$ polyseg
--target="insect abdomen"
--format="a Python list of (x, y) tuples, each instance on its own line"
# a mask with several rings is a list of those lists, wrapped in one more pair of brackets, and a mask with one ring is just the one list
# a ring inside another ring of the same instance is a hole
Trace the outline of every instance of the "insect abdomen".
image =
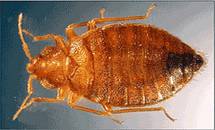
[[(180, 54), (181, 48), (184, 51), (191, 49), (183, 44), (179, 40), (168, 34), (150, 26), (145, 26), (131, 25), (127, 26), (119, 25), (113, 25), (102, 29), (98, 29), (91, 34), (84, 38), (84, 43), (91, 52), (93, 56), (94, 68), (94, 81), (93, 86), (89, 89), (90, 93), (89, 92), (88, 98), (96, 98), (103, 103), (109, 104), (113, 106), (131, 106), (151, 104), (155, 103), (168, 97), (172, 95), (172, 87), (174, 86), (169, 85), (168, 76), (165, 69), (166, 63), (166, 59), (170, 49), (172, 51), (178, 51)], [(178, 46), (178, 50), (173, 46)], [(174, 45), (169, 42), (175, 42)]]

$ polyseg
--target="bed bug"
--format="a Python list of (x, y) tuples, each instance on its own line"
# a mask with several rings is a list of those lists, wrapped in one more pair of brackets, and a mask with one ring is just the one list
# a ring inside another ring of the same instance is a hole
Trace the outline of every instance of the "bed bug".
[[(17, 118), (20, 112), (36, 102), (40, 102), (59, 103), (66, 100), (68, 104), (71, 108), (104, 116), (108, 116), (115, 114), (133, 112), (162, 111), (171, 121), (175, 120), (169, 115), (164, 107), (144, 107), (156, 104), (169, 98), (184, 87), (186, 83), (191, 80), (194, 74), (200, 69), (204, 62), (203, 58), (190, 47), (176, 37), (164, 30), (151, 25), (136, 23), (115, 23), (97, 27), (98, 24), (109, 22), (134, 20), (143, 19), (147, 19), (151, 14), (156, 4), (151, 4), (144, 16), (112, 17), (104, 17), (104, 9), (100, 9), (100, 18), (95, 18), (89, 21), (69, 25), (65, 31), (67, 37), (67, 41), (61, 35), (49, 34), (41, 36), (36, 36), (22, 28), (22, 12), (18, 18), (18, 31), (24, 51), (29, 60), (26, 69), (30, 75), (27, 83), (28, 92), (27, 96), (18, 110), (13, 117), (13, 121)], [(39, 55), (32, 57), (27, 44), (24, 39), (23, 33), (33, 38), (34, 41), (52, 40), (57, 44), (54, 46), (46, 46)], [(55, 98), (35, 97), (30, 99), (34, 91), (32, 84), (33, 79), (38, 80), (45, 89), (57, 89), (57, 95)], [(103, 111), (81, 106), (76, 104), (81, 98), (85, 98), (93, 102), (100, 104), (104, 109)], [(78, 36), (73, 29), (86, 26), (88, 31)], [(113, 109), (113, 107), (118, 107), (122, 109)]]

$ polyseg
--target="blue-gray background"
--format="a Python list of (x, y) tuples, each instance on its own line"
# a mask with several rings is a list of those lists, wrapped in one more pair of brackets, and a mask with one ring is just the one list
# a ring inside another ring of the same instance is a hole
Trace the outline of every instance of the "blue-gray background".
[[(162, 103), (173, 117), (178, 119), (175, 123), (171, 122), (160, 112), (132, 113), (115, 116), (115, 118), (125, 121), (123, 125), (117, 125), (109, 119), (78, 111), (71, 109), (67, 106), (59, 104), (54, 104), (38, 103), (23, 111), (16, 121), (11, 121), (12, 117), (22, 102), (26, 95), (26, 84), (28, 76), (25, 67), (28, 60), (24, 54), (17, 31), (17, 16), (22, 11), (24, 15), (23, 26), (36, 35), (41, 35), (49, 33), (59, 34), (64, 36), (64, 30), (67, 25), (71, 23), (76, 23), (98, 17), (98, 11), (101, 7), (105, 7), (107, 11), (104, 15), (108, 17), (115, 16), (143, 15), (151, 2), (0, 2), (1, 28), (1, 45), (1, 72), (0, 101), (1, 105), (0, 110), (0, 118), (1, 124), (0, 128), (45, 128), (66, 129), (77, 128), (81, 129), (100, 128), (190, 128), (213, 128), (214, 116), (214, 86), (213, 82), (214, 80), (214, 59), (213, 55), (214, 51), (214, 37), (213, 15), (214, 7), (212, 2), (157, 2), (157, 7), (149, 19), (143, 21), (139, 20), (134, 22), (150, 23), (167, 30), (181, 39), (192, 47), (205, 53), (207, 64), (201, 72), (189, 83), (185, 89), (180, 92), (174, 97)], [(32, 43), (31, 38), (25, 37), (34, 55), (38, 54), (43, 47), (52, 42), (38, 42)], [(34, 84), (36, 93), (33, 96), (43, 96), (54, 97), (55, 91), (48, 91), (40, 87), (39, 83), (35, 81)], [(84, 100), (80, 103), (90, 106), (96, 107)]]

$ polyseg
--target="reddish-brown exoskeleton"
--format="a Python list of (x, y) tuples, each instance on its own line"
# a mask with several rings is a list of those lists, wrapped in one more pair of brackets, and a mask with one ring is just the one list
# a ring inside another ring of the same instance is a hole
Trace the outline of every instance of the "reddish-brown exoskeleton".
[[(89, 21), (70, 25), (66, 29), (67, 42), (61, 36), (53, 34), (49, 34), (42, 36), (34, 36), (29, 32), (21, 28), (22, 20), (22, 14), (19, 15), (18, 22), (18, 27), (19, 33), (25, 54), (29, 58), (29, 62), (26, 68), (30, 75), (28, 82), (28, 95), (23, 102), (21, 106), (14, 116), (13, 121), (17, 118), (21, 111), (32, 105), (35, 102), (41, 102), (58, 103), (67, 99), (68, 105), (75, 109), (93, 113), (96, 114), (106, 116), (113, 114), (132, 112), (157, 111), (163, 111), (170, 120), (175, 120), (167, 114), (166, 110), (162, 107), (158, 107), (142, 108), (145, 106), (155, 104), (171, 97), (183, 87), (192, 77), (194, 73), (202, 66), (203, 62), (202, 57), (196, 54), (194, 50), (175, 37), (163, 30), (150, 25), (138, 24), (118, 24), (106, 25), (99, 28), (95, 25), (106, 22), (145, 19), (149, 17), (156, 4), (152, 4), (148, 9), (144, 16), (136, 16), (109, 18), (104, 18), (104, 9), (100, 9), (100, 18), (96, 18)], [(33, 38), (34, 41), (39, 41), (51, 39), (55, 41), (56, 46), (47, 46), (37, 57), (32, 57), (23, 36), (23, 32), (27, 35)], [(57, 89), (57, 94), (56, 98), (46, 98), (42, 97), (30, 98), (34, 91), (32, 84), (33, 79), (39, 80), (42, 86), (48, 89)], [(85, 98), (102, 105), (105, 111), (100, 111), (77, 105), (76, 102), (82, 98)], [(88, 26), (88, 31), (80, 36), (75, 34), (74, 29), (83, 26)], [(112, 107), (131, 107), (125, 109), (113, 110)]]

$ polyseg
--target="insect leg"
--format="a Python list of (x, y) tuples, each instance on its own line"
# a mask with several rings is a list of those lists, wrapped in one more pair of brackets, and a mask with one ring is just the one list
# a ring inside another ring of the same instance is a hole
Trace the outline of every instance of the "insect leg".
[[(109, 116), (112, 114), (107, 111), (101, 111), (93, 109), (78, 105), (76, 105), (76, 103), (80, 98), (81, 97), (76, 94), (72, 92), (71, 91), (68, 97), (68, 105), (72, 108), (78, 110), (87, 112), (102, 116)], [(122, 121), (117, 120), (113, 118), (109, 118), (111, 117), (108, 118), (119, 124), (123, 123), (122, 122)]]
[[(70, 106), (74, 109), (87, 112), (102, 116), (109, 116), (112, 114), (107, 112), (106, 112), (93, 109), (81, 106), (73, 104), (72, 106), (70, 103)], [(121, 123), (123, 122), (116, 119), (110, 117), (108, 118), (115, 122), (119, 124), (123, 124)]]
[(22, 110), (26, 109), (26, 108), (31, 106), (31, 105), (36, 102), (40, 102), (55, 103), (63, 103), (63, 100), (61, 99), (51, 98), (37, 97), (35, 98), (33, 98), (27, 103), (26, 104), (27, 100), (25, 100), (20, 108), (14, 116), (13, 119), (14, 121), (16, 119)]
[(104, 17), (99, 18), (95, 18), (88, 22), (89, 26), (88, 24), (89, 28), (91, 28), (91, 26), (95, 26), (92, 24), (97, 24), (106, 22), (121, 21), (136, 20), (145, 19), (149, 18), (149, 17), (151, 14), (153, 10), (156, 6), (154, 3), (152, 3), (147, 10), (146, 14), (142, 16), (135, 16), (121, 17), (117, 17), (103, 18)]
[(30, 106), (35, 102), (42, 102), (57, 103), (62, 102), (66, 95), (66, 92), (63, 91), (66, 91), (66, 89), (62, 90), (58, 90), (56, 99), (54, 98), (45, 98), (41, 97), (33, 98), (27, 103), (27, 102), (32, 94), (33, 94), (33, 90), (32, 81), (34, 78), (34, 77), (30, 75), (28, 82), (28, 95), (25, 99), (17, 112), (14, 114), (13, 119), (14, 120), (18, 117), (22, 110), (23, 110)]
[(75, 28), (84, 27), (82, 26), (87, 26), (90, 31), (90, 29), (94, 29), (96, 28), (96, 24), (107, 22), (120, 21), (136, 20), (143, 19), (147, 19), (151, 14), (153, 10), (156, 6), (154, 3), (152, 3), (147, 10), (146, 14), (143, 16), (136, 16), (120, 17), (116, 17), (104, 18), (105, 9), (104, 8), (100, 9), (99, 14), (100, 12), (100, 18), (95, 18), (87, 22), (83, 22), (76, 24), (72, 24), (68, 25), (65, 31), (66, 35), (67, 35), (67, 39), (70, 41), (73, 41), (71, 40), (77, 38), (77, 34), (74, 31)]
[[(68, 25), (65, 31), (66, 35), (68, 40), (71, 41), (75, 38), (77, 38), (77, 35), (74, 31), (74, 29), (80, 27), (84, 26), (88, 26), (88, 29), (92, 29), (96, 28), (96, 24), (94, 20), (92, 20), (88, 22), (84, 22), (76, 24), (72, 24)], [(100, 18), (104, 18), (105, 9), (103, 8), (102, 8), (99, 10)]]
[[(97, 110), (89, 108), (82, 106), (81, 106), (74, 104), (69, 104), (70, 107), (74, 109), (87, 112), (102, 116), (110, 116), (111, 114), (107, 112)], [(122, 121), (117, 120), (112, 118), (110, 118), (110, 119), (119, 124), (122, 124)]]
[(35, 36), (31, 33), (24, 29), (23, 28), (23, 32), (27, 35), (30, 36), (33, 40), (34, 41), (40, 41), (51, 40), (55, 41), (57, 46), (63, 50), (67, 55), (68, 53), (68, 51), (64, 41), (64, 38), (61, 36), (53, 34), (48, 34), (40, 36)]
[(72, 92), (71, 91), (68, 97), (68, 105), (74, 109), (75, 109), (87, 112), (93, 113), (99, 115), (108, 115), (108, 113), (106, 112), (101, 111), (85, 107), (77, 105), (76, 106), (76, 102), (80, 99), (80, 96)]
[[(33, 98), (27, 103), (22, 106), (21, 107), (22, 110), (26, 109), (26, 108), (31, 106), (31, 105), (36, 102), (40, 102), (55, 103), (62, 103), (63, 100), (59, 99), (51, 98), (37, 97), (35, 98)], [(12, 119), (14, 120), (17, 118)]]
[(99, 10), (100, 18), (104, 18), (105, 8), (102, 8)]
[(30, 75), (28, 81), (27, 88), (28, 94), (20, 107), (14, 115), (13, 118), (14, 121), (19, 115), (24, 108), (23, 108), (28, 100), (29, 100), (30, 97), (33, 93), (33, 89), (32, 82), (34, 78), (32, 75)]
[[(111, 106), (103, 104), (102, 105), (105, 111), (109, 113), (111, 115), (112, 115), (112, 111), (113, 111)], [(124, 122), (113, 118), (109, 118), (119, 124), (122, 124)]]
[(67, 87), (63, 87), (65, 88), (58, 88), (57, 93), (57, 98), (56, 96), (57, 99), (64, 100), (68, 95), (69, 88)]
[(72, 92), (71, 91), (68, 97), (68, 104), (71, 108), (87, 112), (93, 113), (99, 115), (104, 115), (104, 112), (89, 108), (77, 105), (76, 104), (76, 103), (80, 98), (81, 97), (76, 94)]
[(163, 111), (166, 116), (172, 121), (173, 121), (177, 120), (173, 118), (169, 115), (164, 107), (153, 107), (149, 108), (134, 108), (126, 109), (114, 110), (110, 112), (113, 114), (127, 113), (130, 112), (142, 112), (157, 111)]
[(74, 29), (77, 28), (84, 26), (88, 25), (87, 24), (87, 22), (80, 22), (82, 23), (72, 24), (68, 25), (66, 29), (65, 30), (66, 35), (69, 42), (73, 41), (73, 39), (78, 38), (78, 36), (75, 32)]

